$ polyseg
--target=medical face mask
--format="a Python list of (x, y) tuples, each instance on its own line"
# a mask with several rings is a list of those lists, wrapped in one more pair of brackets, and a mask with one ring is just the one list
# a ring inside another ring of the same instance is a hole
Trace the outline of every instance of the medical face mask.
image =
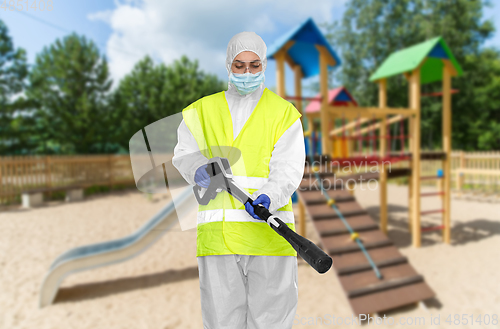
[(237, 90), (240, 95), (246, 95), (254, 91), (263, 83), (265, 79), (264, 73), (265, 72), (261, 71), (254, 74), (250, 73), (239, 74), (231, 72), (229, 78), (231, 83), (235, 86)]

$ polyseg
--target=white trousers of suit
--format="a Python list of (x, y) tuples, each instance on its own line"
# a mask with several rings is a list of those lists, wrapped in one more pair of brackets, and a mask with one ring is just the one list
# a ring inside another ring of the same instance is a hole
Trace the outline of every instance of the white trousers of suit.
[(204, 329), (291, 329), (296, 312), (298, 300), (297, 256), (261, 256), (232, 254), (230, 255), (214, 255), (197, 257), (199, 272), (202, 314)]

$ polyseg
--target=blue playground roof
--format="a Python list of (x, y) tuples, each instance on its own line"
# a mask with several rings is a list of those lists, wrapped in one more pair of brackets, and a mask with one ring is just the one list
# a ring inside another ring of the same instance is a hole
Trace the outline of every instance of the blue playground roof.
[(293, 40), (294, 42), (293, 46), (289, 49), (287, 53), (295, 63), (301, 66), (304, 78), (318, 75), (320, 71), (319, 62), (319, 52), (314, 45), (321, 45), (325, 47), (335, 61), (335, 66), (328, 65), (328, 69), (332, 69), (342, 64), (339, 58), (317, 26), (311, 18), (309, 18), (303, 23), (275, 41), (269, 48), (267, 57), (274, 60), (274, 56), (288, 41)]

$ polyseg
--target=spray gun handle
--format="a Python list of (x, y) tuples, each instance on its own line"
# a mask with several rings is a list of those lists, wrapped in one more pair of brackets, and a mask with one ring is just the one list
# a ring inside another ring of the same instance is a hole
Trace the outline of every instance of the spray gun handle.
[(217, 170), (213, 163), (208, 163), (208, 165), (205, 169), (207, 173), (210, 177), (210, 183), (205, 192), (203, 196), (200, 195), (201, 187), (197, 185), (193, 186), (193, 191), (197, 200), (200, 205), (207, 205), (210, 201), (210, 200), (214, 199), (221, 190), (219, 184), (220, 186), (221, 175), (219, 175)]
[(214, 187), (209, 186), (205, 192), (203, 196), (200, 195), (201, 187), (197, 185), (196, 185), (194, 186), (193, 187), (193, 191), (197, 200), (200, 205), (206, 205), (213, 199), (217, 196), (217, 189), (214, 185)]

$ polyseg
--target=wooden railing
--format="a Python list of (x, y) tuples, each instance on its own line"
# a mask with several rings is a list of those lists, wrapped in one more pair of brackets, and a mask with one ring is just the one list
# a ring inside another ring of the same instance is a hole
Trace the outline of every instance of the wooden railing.
[(78, 185), (83, 187), (98, 186), (107, 186), (111, 188), (115, 185), (135, 185), (129, 155), (78, 155), (74, 156), (0, 156), (0, 205), (20, 203), (20, 196), (22, 191), (38, 187), (50, 187), (70, 185)]

